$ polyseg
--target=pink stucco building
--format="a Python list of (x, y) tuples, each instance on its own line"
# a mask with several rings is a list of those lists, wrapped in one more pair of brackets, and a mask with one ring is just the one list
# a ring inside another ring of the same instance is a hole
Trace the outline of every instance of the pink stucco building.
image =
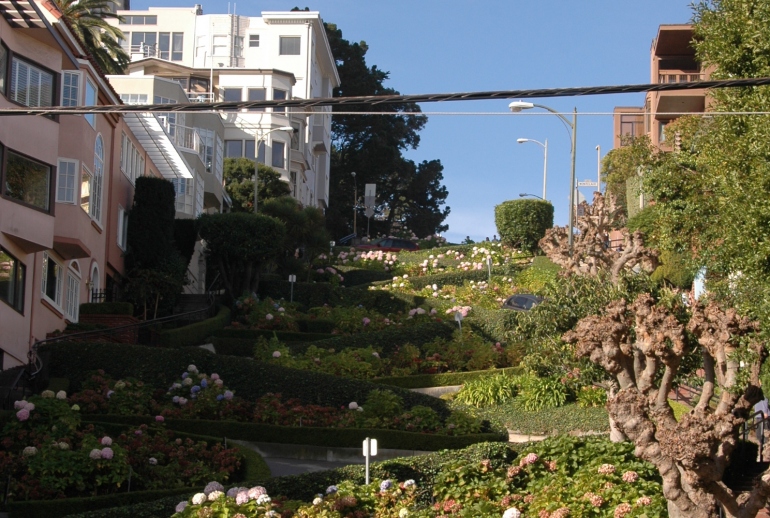
[[(32, 343), (78, 319), (79, 304), (87, 302), (93, 290), (104, 289), (123, 272), (123, 251), (125, 247), (126, 212), (132, 205), (134, 179), (141, 175), (163, 176), (164, 165), (155, 163), (121, 114), (90, 114), (49, 116), (7, 116), (0, 118), (0, 366), (4, 369), (25, 363)], [(121, 104), (119, 96), (91, 60), (51, 2), (43, 0), (0, 3), (0, 108)]]

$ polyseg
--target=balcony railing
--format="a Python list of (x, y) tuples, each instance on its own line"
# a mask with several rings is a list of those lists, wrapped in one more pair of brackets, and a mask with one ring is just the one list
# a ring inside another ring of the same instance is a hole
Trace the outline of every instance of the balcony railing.
[(169, 122), (168, 118), (163, 115), (156, 115), (161, 124), (169, 137), (176, 146), (197, 153), (202, 163), (205, 163), (205, 145), (196, 128), (186, 126)]
[(659, 73), (658, 85), (659, 84), (691, 82), (696, 82), (705, 80), (705, 74), (676, 71), (667, 71)]
[(216, 100), (213, 93), (205, 92), (206, 93), (196, 92), (187, 92), (187, 95), (189, 102), (198, 102), (202, 103), (209, 102), (215, 102)]

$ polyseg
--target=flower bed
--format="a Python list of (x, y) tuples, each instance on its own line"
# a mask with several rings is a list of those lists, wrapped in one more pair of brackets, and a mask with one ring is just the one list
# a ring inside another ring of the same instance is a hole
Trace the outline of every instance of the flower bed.
[(111, 436), (93, 425), (82, 425), (78, 405), (70, 407), (62, 390), (56, 395), (47, 390), (42, 396), (33, 396), (27, 401), (17, 401), (15, 417), (2, 430), (3, 450), (0, 454), (0, 465), (9, 482), (8, 490), (10, 501), (63, 498), (112, 494), (121, 491), (130, 479), (134, 490), (146, 490), (188, 487), (210, 479), (225, 481), (238, 471), (242, 458), (237, 449), (227, 449), (221, 444), (178, 437), (162, 426), (163, 418), (159, 416), (151, 426), (142, 425)]

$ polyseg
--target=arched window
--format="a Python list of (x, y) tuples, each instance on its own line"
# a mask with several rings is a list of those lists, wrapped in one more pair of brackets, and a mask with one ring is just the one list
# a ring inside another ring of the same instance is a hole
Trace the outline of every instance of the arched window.
[(94, 151), (94, 168), (92, 182), (91, 202), (90, 211), (90, 216), (98, 222), (101, 221), (103, 174), (104, 168), (104, 148), (102, 136), (98, 135), (96, 139)]
[(94, 262), (92, 265), (91, 270), (90, 280), (89, 281), (90, 287), (89, 302), (100, 302), (100, 277), (98, 265)]
[(81, 272), (77, 260), (72, 260), (70, 263), (67, 275), (67, 289), (65, 311), (66, 318), (74, 323), (78, 322), (79, 316), (80, 294)]

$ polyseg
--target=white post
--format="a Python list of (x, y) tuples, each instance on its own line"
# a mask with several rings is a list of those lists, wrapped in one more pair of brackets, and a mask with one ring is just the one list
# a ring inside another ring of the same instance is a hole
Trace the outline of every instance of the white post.
[(600, 145), (596, 145), (597, 155), (597, 190), (600, 194), (601, 192), (601, 154)]
[(296, 275), (289, 275), (289, 281), (291, 286), (290, 295), (290, 302), (293, 303), (293, 286), (296, 281)]
[(546, 200), (546, 192), (547, 170), (548, 147), (548, 141), (549, 140), (545, 139), (544, 144), (544, 164), (543, 187), (543, 192), (542, 196), (543, 200)]

